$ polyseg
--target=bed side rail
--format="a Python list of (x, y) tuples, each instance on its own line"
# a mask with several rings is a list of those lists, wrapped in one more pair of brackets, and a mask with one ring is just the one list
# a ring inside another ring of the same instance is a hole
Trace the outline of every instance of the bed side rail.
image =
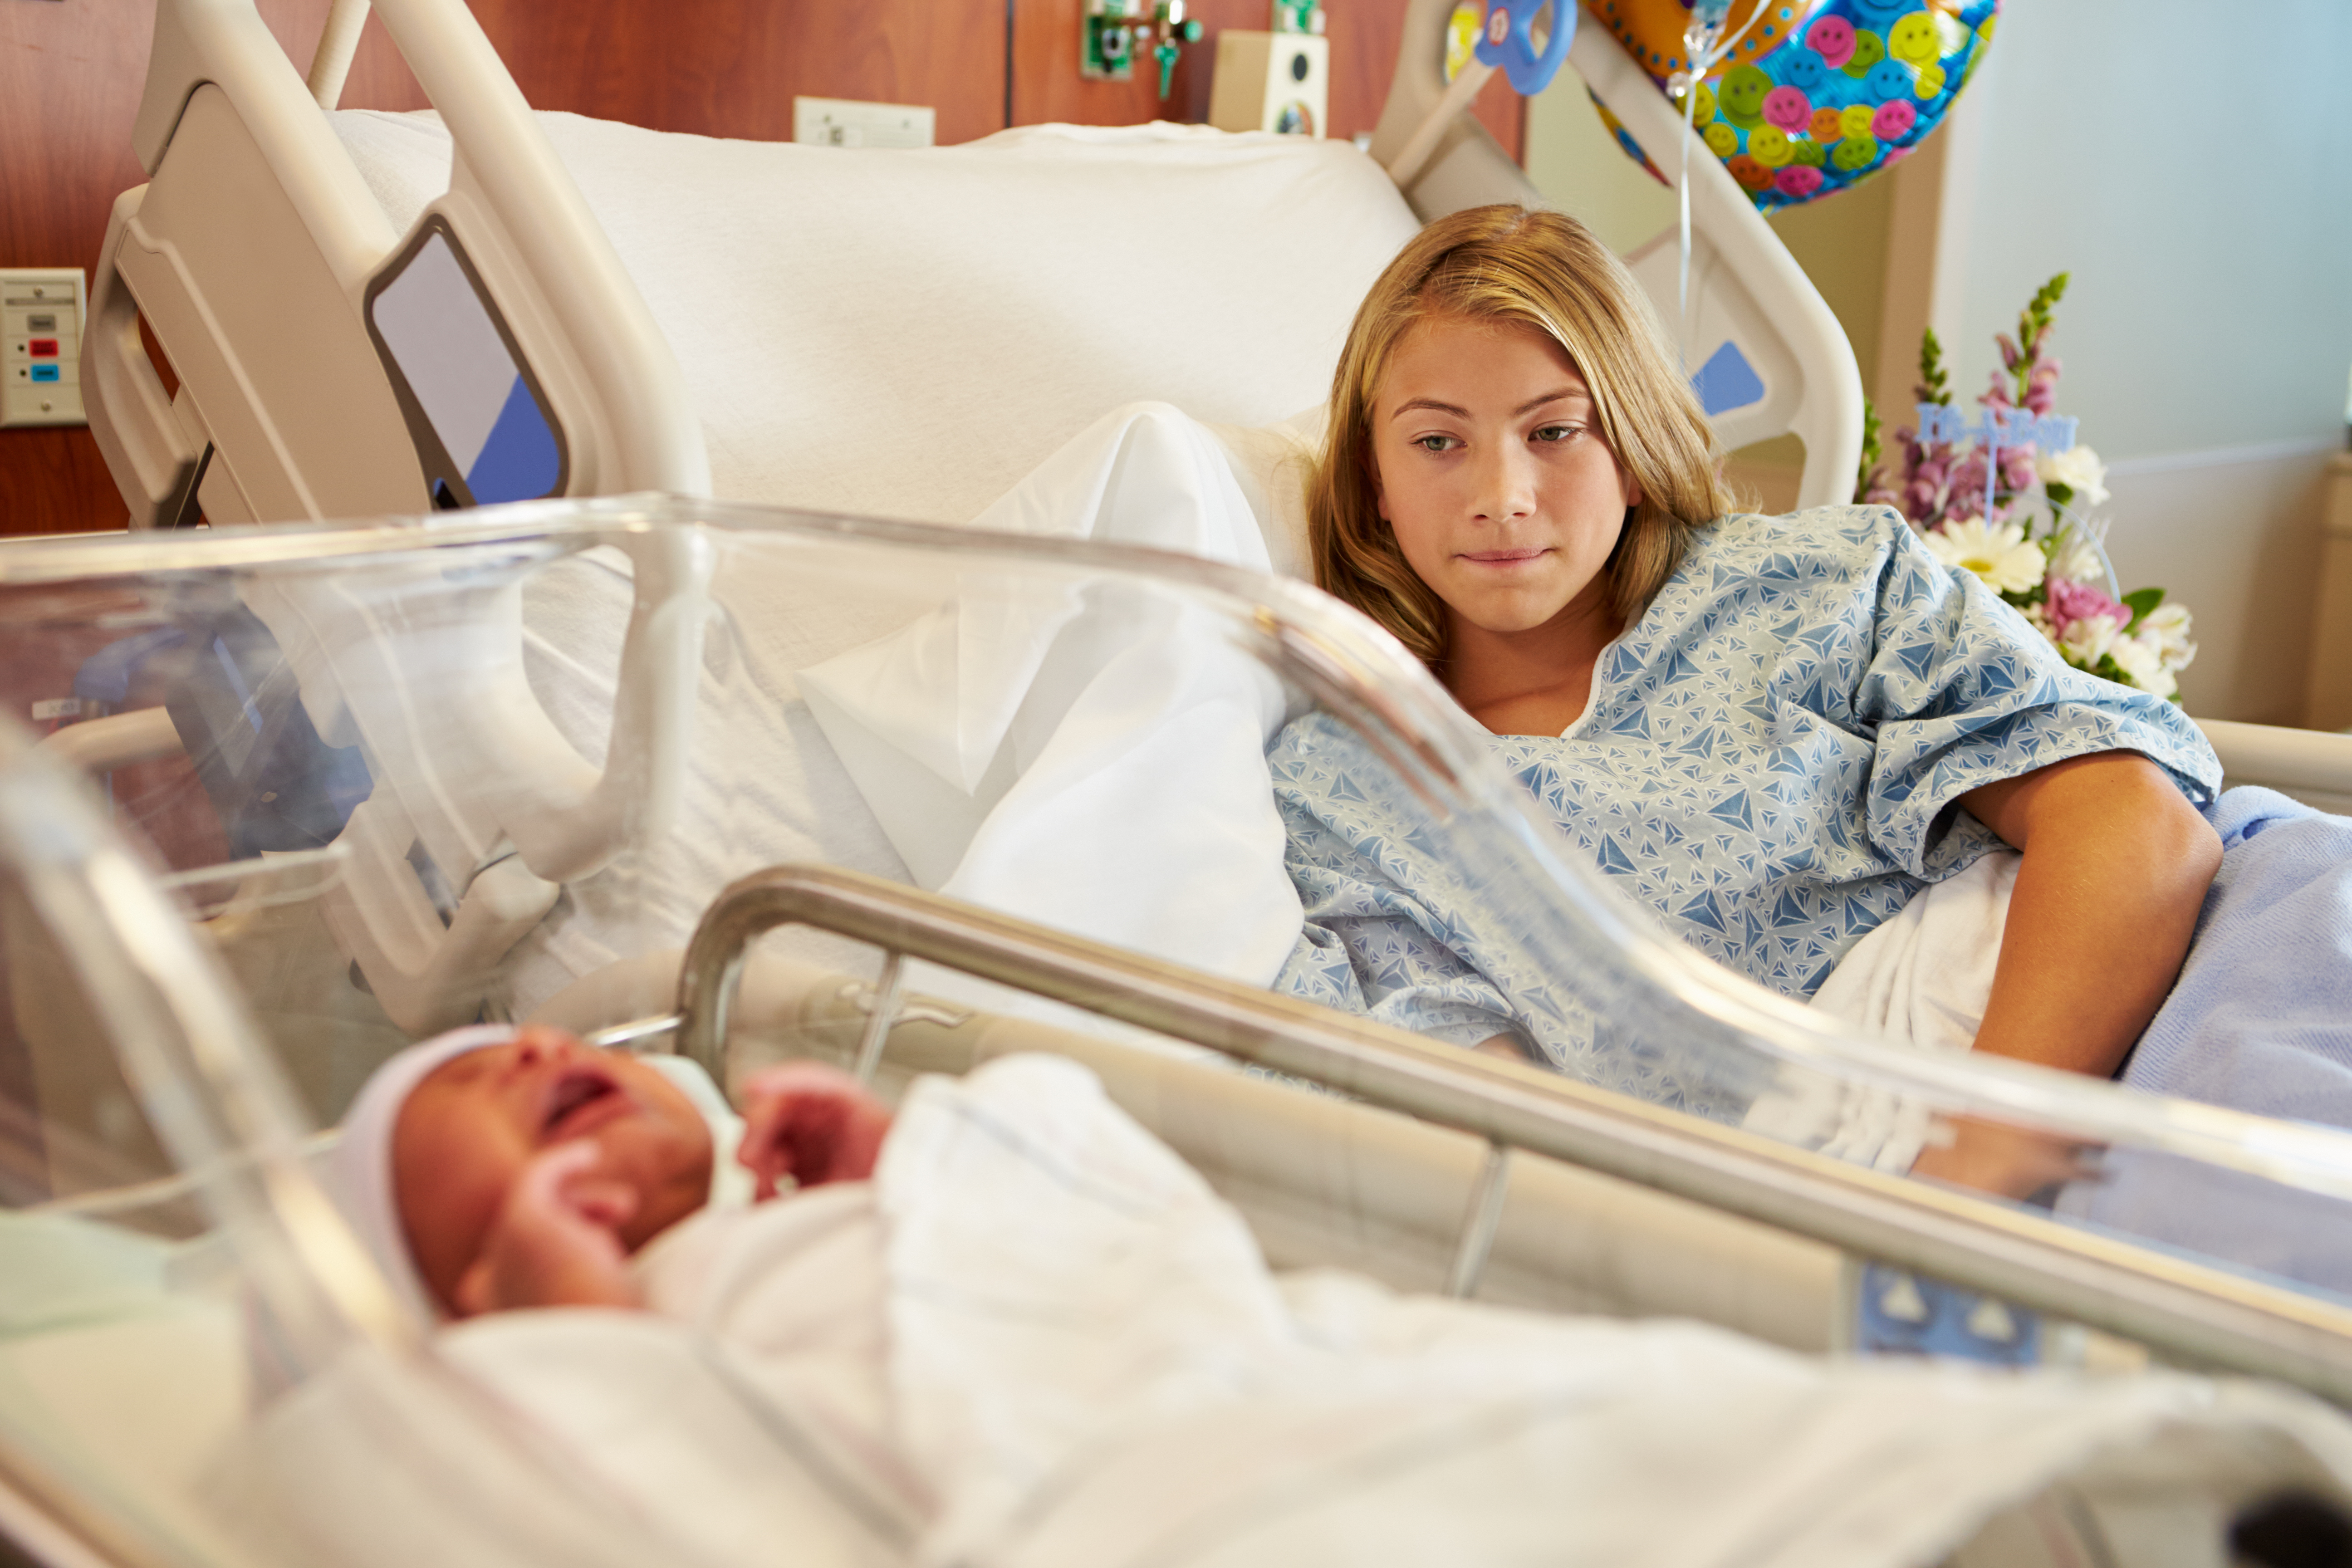
[(2197, 721), (2222, 763), (2225, 785), (2257, 785), (2273, 789), (2322, 810), (2352, 815), (2352, 733), (2334, 733), (2281, 726), (2212, 720)]
[[(1415, 215), (1425, 222), (1475, 205), (1511, 201), (1536, 207), (1549, 205), (1518, 164), (1470, 113), (1457, 114), (1416, 167), (1406, 172), (1402, 189)], [(1369, 153), (1384, 169), (1391, 166), (1444, 98), (1447, 85), (1442, 68), (1453, 0), (1410, 0), (1402, 26), (1397, 63)]]
[(738, 880), (709, 906), (686, 952), (675, 1018), (632, 1026), (640, 1036), (671, 1028), (677, 1049), (722, 1076), (729, 1010), (752, 937), (783, 923), (805, 924), (882, 948), (886, 961), (857, 1062), (869, 1074), (898, 1011), (903, 960), (921, 959), (1327, 1085), (1371, 1103), (1486, 1139), (1491, 1152), (1457, 1241), (1452, 1284), (1458, 1292), (1474, 1285), (1495, 1230), (1514, 1149), (1549, 1156), (2142, 1342), (2172, 1361), (2292, 1382), (2340, 1403), (2352, 1402), (2352, 1310), (1931, 1184), (1871, 1171), (1527, 1068), (1429, 1043), (1411, 1035), (855, 872), (823, 867), (779, 867)]
[[(1808, 507), (1850, 501), (1861, 453), (1864, 398), (1858, 366), (1845, 331), (1801, 267), (1715, 154), (1687, 131), (1675, 107), (1605, 26), (1580, 26), (1570, 50), (1570, 63), (1662, 168), (1675, 170), (1685, 135), (1690, 137), (1687, 179), (1692, 227), (1688, 319), (1680, 347), (1694, 375), (1728, 352), (1743, 360), (1761, 390), (1715, 395), (1746, 400), (1708, 409), (1724, 447), (1731, 449), (1790, 432), (1806, 448), (1797, 504)], [(1673, 334), (1680, 314), (1681, 259), (1677, 231), (1670, 228), (1626, 258)], [(1710, 384), (1740, 385), (1740, 378), (1717, 374)]]
[[(408, 341), (447, 369), (499, 342), (546, 418), (565, 493), (709, 492), (708, 460), (681, 371), (632, 281), (481, 29), (461, 0), (394, 0), (380, 8), (388, 29), (449, 128), (456, 147), (451, 186), (405, 237), (394, 231), (321, 110), (337, 93), (367, 6), (338, 5), (308, 87), (248, 0), (157, 0), (153, 50), (133, 140), (152, 180), (117, 202), (99, 273), (85, 361), (92, 426), (138, 525), (170, 526), (202, 512), (215, 524), (415, 513), (452, 501), (498, 499), (451, 461), (417, 393), (436, 363), (405, 356), (371, 310), (436, 240), (467, 277), (459, 292), (408, 296)], [(337, 931), (386, 1004), (415, 1028), (470, 1017), (478, 999), (447, 977), (480, 973), (562, 882), (594, 871), (623, 846), (665, 830), (682, 788), (703, 617), (707, 550), (685, 531), (628, 539), (635, 589), (606, 768), (584, 763), (540, 710), (521, 674), (520, 600), (510, 590), (476, 594), (436, 625), (382, 604), (357, 614), (328, 584), (247, 584), (248, 599), (294, 665), (313, 724), (337, 744), (364, 743), (377, 788), (350, 847), (387, 876), (374, 907), (337, 921)], [(520, 856), (483, 889), (493, 904), (461, 921), (427, 920), (405, 858), (413, 840), (426, 845), (446, 883), (464, 889), (507, 844)], [(411, 643), (439, 638), (478, 650), (470, 701), (419, 703)], [(168, 397), (138, 339), (142, 314), (182, 381)], [(470, 309), (473, 340), (452, 327)]]
[[(1850, 500), (1861, 449), (1864, 391), (1852, 347), (1834, 316), (1788, 250), (1711, 151), (1695, 144), (1689, 163), (1692, 237), (1690, 319), (1681, 349), (1694, 374), (1728, 350), (1752, 374), (1752, 383), (1734, 374), (1709, 378), (1733, 402), (1708, 409), (1727, 449), (1793, 432), (1806, 447), (1797, 504), (1805, 508)], [(1517, 165), (1467, 113), (1458, 116), (1404, 184), (1408, 201), (1425, 221), (1476, 204), (1512, 201), (1548, 205)], [(1582, 79), (1665, 169), (1686, 132), (1674, 108), (1606, 27), (1589, 24), (1577, 29), (1568, 58)], [(1371, 150), (1384, 166), (1395, 160), (1446, 92), (1441, 68), (1452, 0), (1412, 0), (1405, 18), (1396, 70)], [(1671, 229), (1626, 258), (1673, 335), (1680, 316), (1680, 251), (1676, 231)]]
[[(380, 9), (387, 29), (449, 129), (456, 149), (451, 189), (431, 205), (410, 237), (394, 235), (313, 95), (247, 0), (158, 0), (152, 55), (133, 141), (152, 184), (120, 205), (93, 294), (112, 302), (92, 422), (138, 521), (168, 522), (175, 488), (158, 477), (170, 466), (133, 461), (142, 447), (173, 448), (173, 431), (159, 431), (128, 322), (141, 310), (184, 381), (176, 421), (183, 444), (214, 449), (201, 497), (205, 515), (221, 523), (425, 511), (432, 440), (404, 405), (370, 332), (371, 297), (404, 268), (425, 228), (444, 225), (550, 416), (566, 458), (562, 494), (606, 494), (647, 489), (708, 494), (708, 462), (681, 370), (625, 268), (472, 15), (459, 0), (393, 0)], [(367, 6), (346, 2), (331, 16), (315, 76), (322, 94), (339, 86)]]

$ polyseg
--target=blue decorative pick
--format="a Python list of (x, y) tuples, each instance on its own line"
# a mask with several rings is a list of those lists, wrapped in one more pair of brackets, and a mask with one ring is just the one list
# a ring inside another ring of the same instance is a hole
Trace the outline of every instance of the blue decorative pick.
[(1973, 438), (1985, 451), (1987, 476), (1983, 520), (1990, 528), (1999, 471), (1998, 453), (2002, 449), (2031, 446), (2048, 453), (2063, 453), (2074, 447), (2078, 422), (2077, 416), (2037, 416), (2028, 409), (1985, 409), (1972, 425), (1957, 409), (1935, 403), (1917, 404), (1918, 438), (1923, 444), (1955, 444)]

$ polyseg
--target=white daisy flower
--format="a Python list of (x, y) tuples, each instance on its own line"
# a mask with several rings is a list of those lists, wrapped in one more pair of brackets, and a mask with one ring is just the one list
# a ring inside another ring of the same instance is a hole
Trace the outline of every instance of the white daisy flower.
[(2105, 650), (2134, 685), (2158, 697), (2169, 699), (2178, 691), (2178, 685), (2165, 661), (2160, 640), (2143, 632), (2127, 637), (2116, 637)]
[(2111, 652), (2120, 637), (2121, 625), (2113, 616), (2100, 615), (2080, 617), (2070, 625), (2057, 646), (2070, 663), (2085, 669), (2095, 668), (2102, 656)]
[(2051, 557), (2048, 571), (2050, 575), (2079, 583), (2105, 583), (2108, 576), (2107, 566), (2096, 542), (2080, 527), (2068, 531), (2064, 544)]
[(2093, 448), (2079, 443), (2065, 452), (2042, 455), (2036, 460), (2036, 472), (2045, 485), (2053, 483), (2066, 486), (2074, 492), (2074, 504), (2088, 509), (2105, 504), (2110, 496), (2104, 483), (2106, 469)]
[(2042, 580), (2046, 562), (2039, 546), (2026, 541), (2023, 527), (2013, 523), (1989, 528), (1980, 518), (1948, 521), (1939, 530), (1927, 531), (1923, 537), (1929, 550), (1946, 565), (1966, 567), (1997, 592), (2026, 592)]
[(2167, 602), (2150, 612), (2141, 622), (2137, 637), (2154, 639), (2158, 648), (2167, 669), (2177, 670), (2186, 668), (2197, 655), (2197, 644), (2190, 638), (2191, 615), (2184, 605)]

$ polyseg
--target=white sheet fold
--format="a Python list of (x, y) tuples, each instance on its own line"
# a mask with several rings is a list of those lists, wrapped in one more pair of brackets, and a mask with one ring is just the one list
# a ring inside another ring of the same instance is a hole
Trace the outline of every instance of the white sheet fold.
[[(1263, 755), (1285, 715), (1285, 692), (1214, 611), (1145, 583), (977, 569), (962, 574), (952, 601), (887, 637), (797, 672), (799, 686), (831, 744), (918, 883), (955, 897), (1260, 984), (1273, 978), (1297, 939), (1302, 911), (1283, 864), (1284, 837)], [(1259, 521), (1217, 437), (1169, 405), (1139, 403), (1099, 419), (975, 521), (976, 528), (1159, 548), (1264, 571), (1270, 564)]]
[[(1958, 874), (1927, 887), (1895, 914), (1864, 936), (1832, 972), (1813, 998), (1812, 1005), (1885, 1044), (1903, 1048), (1957, 1054), (1971, 1049), (1988, 1002), (2021, 856), (2000, 849), (1982, 857)], [(1784, 1073), (1777, 1088), (1758, 1099), (1744, 1122), (1750, 1130), (1848, 1161), (1895, 1173), (1908, 1172), (1930, 1137), (1932, 1112), (1925, 1103), (1880, 1088), (1800, 1069)]]

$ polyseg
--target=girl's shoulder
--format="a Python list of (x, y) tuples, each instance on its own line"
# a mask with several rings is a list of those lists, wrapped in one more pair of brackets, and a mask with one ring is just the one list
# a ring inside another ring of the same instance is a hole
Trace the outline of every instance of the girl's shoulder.
[(1760, 568), (1777, 555), (1791, 564), (1852, 567), (1882, 560), (1890, 550), (1902, 551), (1916, 542), (1907, 522), (1892, 507), (1832, 504), (1774, 516), (1756, 513), (1729, 513), (1696, 531), (1687, 561), (1713, 567), (1749, 563)]

